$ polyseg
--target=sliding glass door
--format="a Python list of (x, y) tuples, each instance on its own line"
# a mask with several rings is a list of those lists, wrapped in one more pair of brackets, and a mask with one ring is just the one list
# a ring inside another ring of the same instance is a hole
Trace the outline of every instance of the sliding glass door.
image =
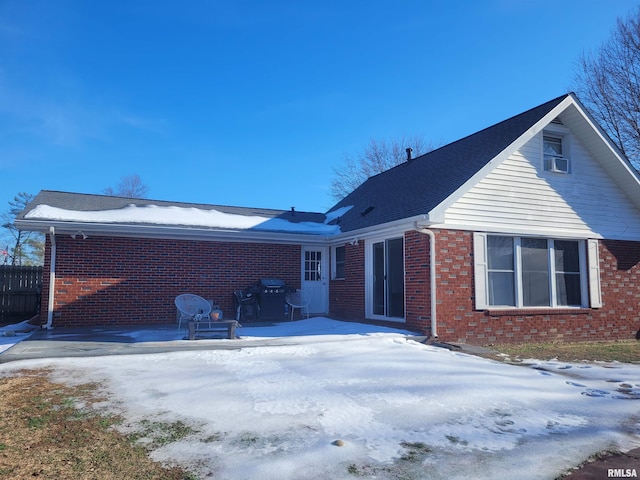
[(375, 316), (404, 318), (404, 251), (403, 238), (394, 238), (372, 243), (371, 270), (372, 274), (371, 291), (371, 311)]

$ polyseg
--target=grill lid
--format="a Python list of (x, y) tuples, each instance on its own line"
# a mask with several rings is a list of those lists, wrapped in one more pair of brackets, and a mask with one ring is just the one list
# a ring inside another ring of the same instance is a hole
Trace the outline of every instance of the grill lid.
[(263, 278), (258, 281), (258, 286), (264, 288), (283, 288), (285, 287), (285, 283), (284, 281), (280, 279), (270, 278)]

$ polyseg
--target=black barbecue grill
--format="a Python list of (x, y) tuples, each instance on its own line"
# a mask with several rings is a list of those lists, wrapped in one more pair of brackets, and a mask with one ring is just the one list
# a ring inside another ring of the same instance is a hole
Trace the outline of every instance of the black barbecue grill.
[(286, 317), (286, 294), (287, 290), (285, 282), (281, 279), (267, 278), (261, 278), (256, 284), (256, 288), (258, 296), (260, 318), (261, 321), (283, 321)]

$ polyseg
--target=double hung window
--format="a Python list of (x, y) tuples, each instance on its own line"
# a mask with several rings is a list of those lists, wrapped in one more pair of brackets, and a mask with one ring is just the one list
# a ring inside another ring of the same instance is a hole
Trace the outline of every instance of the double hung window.
[(492, 235), (485, 235), (485, 251), (476, 252), (485, 260), (482, 268), (476, 269), (476, 280), (484, 290), (477, 293), (486, 299), (486, 306), (507, 307), (579, 307), (588, 305), (588, 293), (586, 259), (584, 241)]
[(563, 137), (559, 136), (543, 135), (543, 146), (544, 170), (559, 173), (570, 173), (570, 162), (565, 150), (564, 141)]

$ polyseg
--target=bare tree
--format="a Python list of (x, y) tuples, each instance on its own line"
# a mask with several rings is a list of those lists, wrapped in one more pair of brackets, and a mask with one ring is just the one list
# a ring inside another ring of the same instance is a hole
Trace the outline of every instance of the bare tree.
[(116, 187), (108, 187), (103, 190), (103, 194), (108, 195), (130, 198), (145, 198), (148, 192), (148, 188), (142, 181), (139, 175), (135, 174), (121, 177), (120, 181)]
[(411, 148), (413, 157), (426, 153), (434, 148), (432, 144), (426, 141), (423, 137), (415, 135), (410, 137), (403, 136), (399, 139), (385, 140), (377, 140), (373, 139), (360, 151), (355, 154), (345, 154), (342, 165), (333, 167), (333, 177), (331, 181), (331, 194), (334, 200), (338, 201), (346, 196), (371, 176), (381, 173), (407, 160), (407, 148)]
[(584, 53), (579, 60), (578, 69), (574, 81), (576, 85), (575, 90), (585, 105), (604, 128), (618, 148), (637, 168), (640, 164), (640, 7), (625, 19), (619, 19), (608, 40), (594, 53)]
[(12, 245), (2, 249), (2, 260), (5, 265), (10, 258), (11, 265), (42, 265), (44, 256), (44, 239), (43, 235), (36, 232), (22, 231), (15, 226), (15, 218), (27, 205), (35, 196), (21, 191), (13, 200), (9, 202), (9, 212), (2, 215), (2, 227), (6, 229), (12, 238), (11, 243)]

